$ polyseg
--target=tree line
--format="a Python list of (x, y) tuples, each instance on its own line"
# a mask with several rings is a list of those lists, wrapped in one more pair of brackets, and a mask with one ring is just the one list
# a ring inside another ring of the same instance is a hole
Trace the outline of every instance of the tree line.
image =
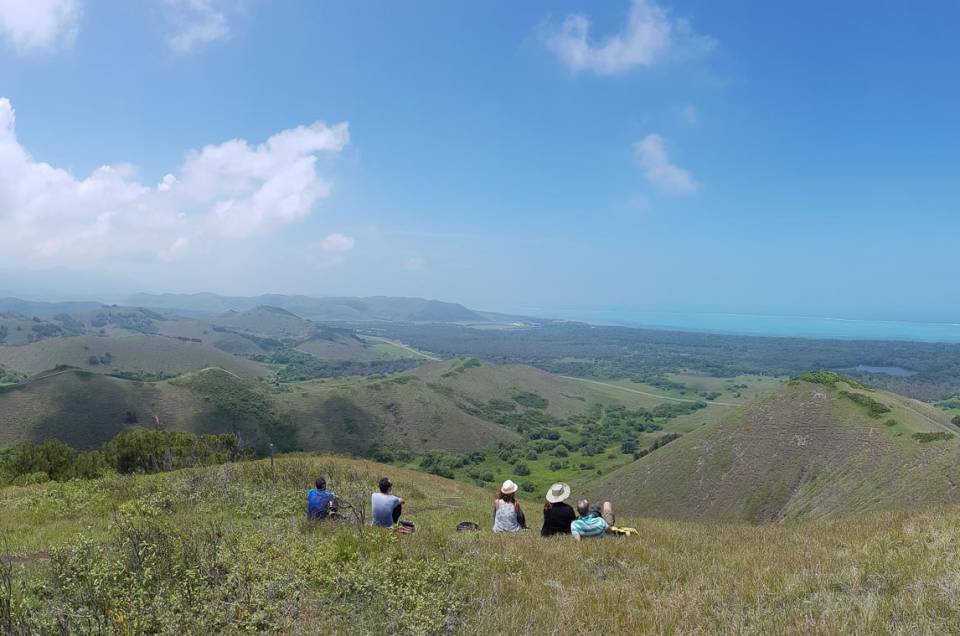
[(134, 428), (122, 432), (95, 450), (80, 452), (58, 439), (24, 443), (0, 453), (0, 482), (21, 485), (51, 480), (62, 481), (98, 478), (110, 473), (130, 474), (135, 473), (155, 473), (191, 467), (219, 464), (238, 459), (242, 453), (236, 436), (231, 434), (196, 434), (185, 432)]

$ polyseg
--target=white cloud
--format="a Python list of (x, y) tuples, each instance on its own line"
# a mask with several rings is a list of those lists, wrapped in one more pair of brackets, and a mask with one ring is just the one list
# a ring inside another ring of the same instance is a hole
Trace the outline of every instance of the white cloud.
[(645, 138), (634, 144), (634, 152), (647, 180), (651, 182), (654, 186), (667, 193), (681, 195), (691, 195), (697, 192), (699, 185), (687, 171), (671, 162), (665, 147), (665, 140), (658, 134), (648, 134)]
[(78, 31), (81, 11), (78, 0), (0, 0), (0, 36), (9, 41), (19, 54), (25, 54), (47, 50), (72, 47)]
[(179, 168), (156, 185), (143, 185), (134, 167), (124, 164), (102, 166), (85, 178), (77, 178), (65, 170), (34, 160), (16, 138), (14, 111), (9, 100), (0, 97), (0, 264), (47, 266), (85, 264), (119, 268), (125, 263), (183, 260), (215, 253), (221, 246), (236, 245), (236, 239), (259, 236), (308, 216), (316, 204), (331, 193), (331, 183), (316, 173), (316, 160), (321, 153), (338, 154), (350, 139), (346, 123), (328, 126), (321, 122), (282, 131), (258, 146), (236, 139), (188, 153)]
[(228, 38), (231, 34), (230, 14), (235, 8), (235, 3), (228, 0), (165, 0), (167, 11), (167, 19), (170, 27), (166, 40), (169, 47), (177, 54), (190, 54), (214, 42)]
[(337, 265), (343, 262), (347, 253), (353, 249), (355, 244), (354, 238), (338, 233), (331, 233), (321, 240), (310, 246), (307, 256), (308, 261), (318, 267), (327, 267)]
[(426, 259), (421, 256), (412, 256), (405, 261), (404, 265), (407, 270), (414, 271), (421, 271), (425, 269), (426, 265)]
[(569, 14), (558, 27), (548, 28), (542, 35), (544, 44), (566, 65), (573, 71), (588, 71), (605, 75), (622, 73), (639, 66), (649, 67), (669, 57), (683, 57), (703, 53), (713, 48), (716, 42), (711, 38), (695, 34), (687, 21), (671, 16), (669, 11), (652, 0), (633, 0), (625, 29), (598, 42), (590, 40), (590, 20), (582, 14)]

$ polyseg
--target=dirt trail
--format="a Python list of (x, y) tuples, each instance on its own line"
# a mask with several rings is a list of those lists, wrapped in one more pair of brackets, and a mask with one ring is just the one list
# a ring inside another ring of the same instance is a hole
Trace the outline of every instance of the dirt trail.
[(425, 353), (401, 342), (388, 339), (376, 336), (367, 336), (365, 337), (371, 340), (376, 340), (402, 348), (418, 356), (434, 361), (442, 361), (442, 359)]

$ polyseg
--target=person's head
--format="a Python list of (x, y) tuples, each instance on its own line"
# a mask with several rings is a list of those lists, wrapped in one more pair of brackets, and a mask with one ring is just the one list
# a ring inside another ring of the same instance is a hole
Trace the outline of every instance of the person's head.
[(570, 496), (571, 491), (569, 485), (559, 482), (553, 484), (547, 492), (545, 498), (544, 510), (548, 510), (552, 508), (553, 505), (563, 502)]
[(582, 518), (590, 513), (590, 505), (589, 501), (585, 499), (582, 499), (577, 502), (577, 512)]
[(392, 487), (392, 482), (386, 477), (381, 477), (378, 483), (378, 487), (381, 493), (385, 494), (389, 493)]
[(508, 502), (515, 502), (515, 494), (519, 487), (513, 481), (508, 479), (502, 485), (498, 493), (498, 498)]
[(324, 477), (318, 477), (315, 482), (316, 489), (321, 491), (326, 490), (326, 481)]

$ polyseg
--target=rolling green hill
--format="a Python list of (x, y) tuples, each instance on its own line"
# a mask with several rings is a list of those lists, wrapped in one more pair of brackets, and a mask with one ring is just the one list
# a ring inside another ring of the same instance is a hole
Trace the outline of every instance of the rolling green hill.
[(924, 503), (960, 502), (957, 472), (960, 467), (960, 439), (943, 412), (915, 400), (880, 391), (870, 391), (827, 374), (803, 374), (816, 382), (794, 380), (727, 413), (721, 418), (592, 483), (586, 490), (595, 498), (611, 498), (625, 511), (649, 515), (693, 519), (745, 520), (755, 522), (832, 517), (873, 509)]
[(68, 365), (103, 373), (121, 372), (144, 373), (148, 378), (161, 374), (172, 375), (211, 366), (219, 366), (250, 380), (269, 375), (269, 369), (261, 364), (234, 355), (207, 343), (153, 334), (124, 332), (103, 336), (86, 334), (78, 336), (49, 338), (21, 346), (0, 346), (0, 364), (28, 375), (34, 375), (62, 365)]

